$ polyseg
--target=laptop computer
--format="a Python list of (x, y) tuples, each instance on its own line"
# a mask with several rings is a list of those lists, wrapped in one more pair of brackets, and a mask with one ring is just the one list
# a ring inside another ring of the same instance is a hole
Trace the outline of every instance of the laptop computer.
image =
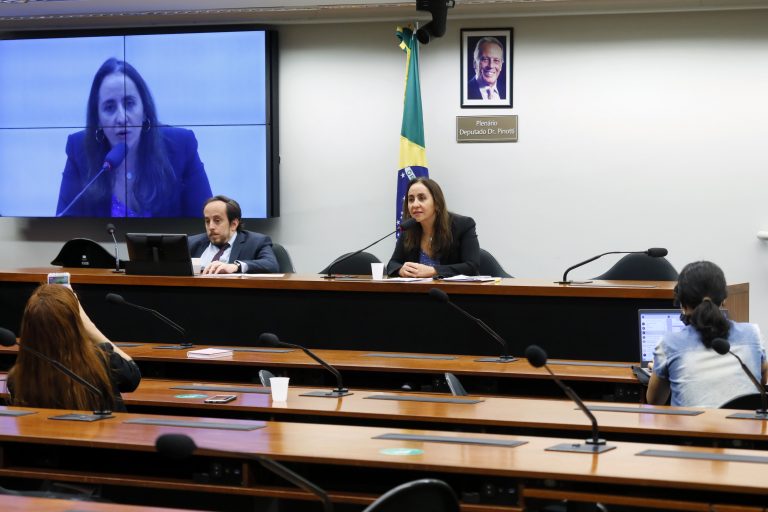
[[(647, 373), (648, 364), (653, 361), (654, 351), (657, 345), (668, 332), (676, 332), (682, 330), (685, 326), (680, 319), (681, 310), (677, 309), (638, 309), (639, 321), (640, 358), (641, 368), (645, 368)], [(727, 310), (722, 309), (723, 314), (727, 317)]]
[(640, 342), (639, 351), (641, 367), (647, 369), (649, 364), (653, 359), (655, 349), (666, 333), (681, 331), (685, 325), (680, 319), (681, 310), (677, 309), (638, 309), (639, 323), (639, 338)]

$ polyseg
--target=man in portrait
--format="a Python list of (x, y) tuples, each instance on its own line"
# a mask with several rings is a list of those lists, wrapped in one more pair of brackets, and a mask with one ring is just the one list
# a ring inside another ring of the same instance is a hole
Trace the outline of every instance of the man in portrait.
[(481, 38), (477, 43), (474, 50), (473, 61), (475, 74), (468, 82), (467, 99), (501, 100), (506, 99), (506, 89), (499, 81), (504, 69), (504, 48), (502, 42), (496, 37), (487, 36)]

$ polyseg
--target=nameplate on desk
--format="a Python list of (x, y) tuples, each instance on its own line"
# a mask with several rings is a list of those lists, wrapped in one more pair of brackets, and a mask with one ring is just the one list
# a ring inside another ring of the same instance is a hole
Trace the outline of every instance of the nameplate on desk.
[(407, 354), (400, 354), (378, 353), (370, 353), (366, 354), (363, 354), (363, 357), (396, 358), (411, 359), (443, 360), (454, 360), (458, 358), (457, 356), (441, 355), (429, 355)]
[(416, 441), (442, 443), (464, 444), (490, 446), (516, 447), (527, 443), (527, 441), (491, 439), (484, 439), (464, 437), (450, 437), (429, 435), (403, 434), (392, 433), (390, 434), (383, 434), (372, 438), (375, 439), (393, 440), (408, 441)]
[(123, 343), (118, 342), (113, 344), (118, 347), (125, 348), (137, 347), (143, 345), (140, 343)]
[(580, 361), (560, 360), (555, 359), (551, 360), (547, 360), (547, 364), (556, 365), (563, 365), (584, 366), (607, 367), (629, 368), (633, 365), (626, 363), (596, 362), (592, 361)]
[(683, 452), (671, 450), (666, 450), (650, 449), (637, 453), (638, 456), (647, 456), (671, 458), (718, 461), (729, 462), (742, 462), (751, 463), (768, 464), (768, 457), (764, 456), (735, 454), (730, 454), (703, 452)]
[(170, 426), (194, 428), (225, 430), (250, 431), (266, 427), (266, 422), (250, 422), (247, 424), (240, 424), (217, 422), (200, 422), (184, 420), (160, 419), (151, 418), (128, 419), (123, 423), (132, 424), (138, 424), (164, 426)]
[(436, 403), (467, 404), (475, 404), (483, 402), (483, 399), (458, 398), (450, 397), (433, 397), (423, 396), (401, 395), (391, 395), (381, 394), (379, 395), (370, 395), (363, 398), (368, 399), (388, 400), (399, 401), (425, 402)]
[(649, 407), (644, 408), (640, 407), (636, 407), (600, 405), (591, 405), (586, 407), (591, 411), (620, 412), (643, 414), (677, 415), (686, 416), (696, 416), (704, 413), (704, 411), (700, 410), (688, 410), (672, 409)]
[(171, 389), (186, 390), (205, 391), (228, 392), (254, 393), (259, 394), (271, 394), (271, 389), (263, 387), (250, 387), (215, 385), (182, 385), (169, 388)]
[(29, 415), (34, 414), (38, 413), (35, 411), (10, 410), (10, 409), (0, 409), (0, 416), (10, 416), (15, 417)]

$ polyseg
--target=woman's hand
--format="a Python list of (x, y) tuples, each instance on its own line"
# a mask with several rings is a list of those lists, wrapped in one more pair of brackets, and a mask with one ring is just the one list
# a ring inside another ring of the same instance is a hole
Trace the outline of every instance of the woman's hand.
[(405, 262), (398, 272), (401, 277), (420, 278), (427, 278), (435, 276), (437, 272), (434, 267), (429, 266), (413, 262)]

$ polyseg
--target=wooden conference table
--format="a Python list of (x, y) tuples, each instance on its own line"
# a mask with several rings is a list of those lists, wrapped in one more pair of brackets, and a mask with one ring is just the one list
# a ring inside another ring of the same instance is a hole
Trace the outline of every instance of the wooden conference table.
[[(135, 392), (122, 394), (130, 412), (137, 412), (287, 421), (315, 422), (377, 426), (413, 427), (423, 429), (442, 429), (570, 437), (580, 439), (588, 436), (591, 428), (589, 420), (572, 401), (565, 399), (558, 400), (474, 395), (458, 397), (443, 393), (407, 393), (351, 389), (352, 394), (339, 399), (301, 396), (310, 391), (326, 391), (331, 388), (290, 387), (287, 402), (273, 402), (268, 388), (252, 385), (154, 379), (144, 379)], [(610, 440), (621, 440), (743, 447), (768, 449), (768, 421), (727, 418), (732, 414), (746, 411), (655, 406), (627, 403), (605, 403), (587, 402), (598, 422), (602, 435)], [(203, 397), (230, 393), (238, 397), (233, 401), (225, 404), (206, 404)]]
[[(444, 378), (446, 372), (453, 373), (468, 391), (478, 393), (531, 396), (562, 396), (562, 392), (543, 368), (534, 368), (523, 358), (506, 364), (478, 361), (479, 356), (440, 354), (428, 354), (316, 349), (315, 353), (341, 372), (346, 386), (357, 388), (380, 389), (400, 389), (405, 385), (415, 391), (448, 391)], [(264, 347), (236, 347), (232, 357), (217, 359), (192, 359), (187, 357), (187, 351), (209, 347), (209, 345), (196, 346), (190, 349), (171, 349), (169, 344), (117, 342), (140, 365), (144, 377), (182, 379), (203, 379), (208, 381), (255, 382), (260, 369), (269, 369), (273, 374), (291, 377), (293, 384), (318, 386), (336, 384), (333, 375), (300, 350)], [(585, 398), (640, 402), (644, 391), (631, 371), (631, 363), (596, 361), (550, 360), (551, 369), (572, 386)], [(18, 347), (0, 347), (0, 370), (8, 370), (15, 360)]]
[[(543, 498), (599, 499), (609, 506), (615, 503), (660, 509), (697, 510), (761, 510), (768, 502), (768, 488), (765, 483), (768, 452), (762, 451), (611, 442), (612, 450), (599, 454), (569, 453), (547, 450), (558, 444), (572, 445), (573, 441), (558, 438), (411, 430), (387, 428), (123, 414), (98, 422), (55, 421), (49, 417), (66, 411), (0, 407), (0, 413), (32, 412), (21, 416), (0, 416), (0, 440), (3, 452), (0, 461), (0, 481), (5, 485), (32, 480), (53, 480), (103, 485), (107, 496), (111, 489), (142, 489), (132, 499), (152, 500), (164, 491), (173, 493), (179, 507), (194, 503), (196, 508), (205, 508), (205, 497), (215, 496), (218, 509), (233, 509), (238, 499), (261, 496), (309, 500), (308, 494), (290, 486), (250, 460), (254, 454), (266, 455), (284, 463), (328, 491), (334, 502), (364, 504), (401, 482), (426, 476), (440, 478), (457, 490), (466, 511), (519, 511)], [(187, 433), (199, 448), (191, 462), (169, 461), (155, 452), (154, 441), (161, 433)]]
[[(253, 345), (261, 332), (273, 332), (284, 340), (316, 348), (459, 354), (498, 355), (501, 347), (476, 325), (449, 306), (427, 296), (430, 288), (437, 287), (448, 293), (453, 301), (497, 330), (508, 341), (512, 355), (520, 355), (532, 342), (543, 346), (552, 358), (615, 361), (633, 361), (639, 358), (637, 309), (672, 308), (673, 282), (596, 281), (585, 285), (559, 285), (544, 279), (505, 279), (490, 283), (404, 282), (360, 280), (325, 280), (319, 275), (286, 274), (281, 277), (171, 277), (115, 274), (111, 270), (51, 267), (0, 270), (0, 325), (17, 331), (25, 302), (37, 284), (45, 281), (47, 272), (67, 270), (72, 274), (72, 284), (95, 323), (112, 339), (181, 342), (182, 337), (143, 311), (107, 303), (103, 297), (110, 292), (121, 294), (127, 301), (158, 310), (187, 329), (183, 340), (197, 343)], [(728, 307), (733, 320), (748, 320), (749, 284), (730, 285)]]

